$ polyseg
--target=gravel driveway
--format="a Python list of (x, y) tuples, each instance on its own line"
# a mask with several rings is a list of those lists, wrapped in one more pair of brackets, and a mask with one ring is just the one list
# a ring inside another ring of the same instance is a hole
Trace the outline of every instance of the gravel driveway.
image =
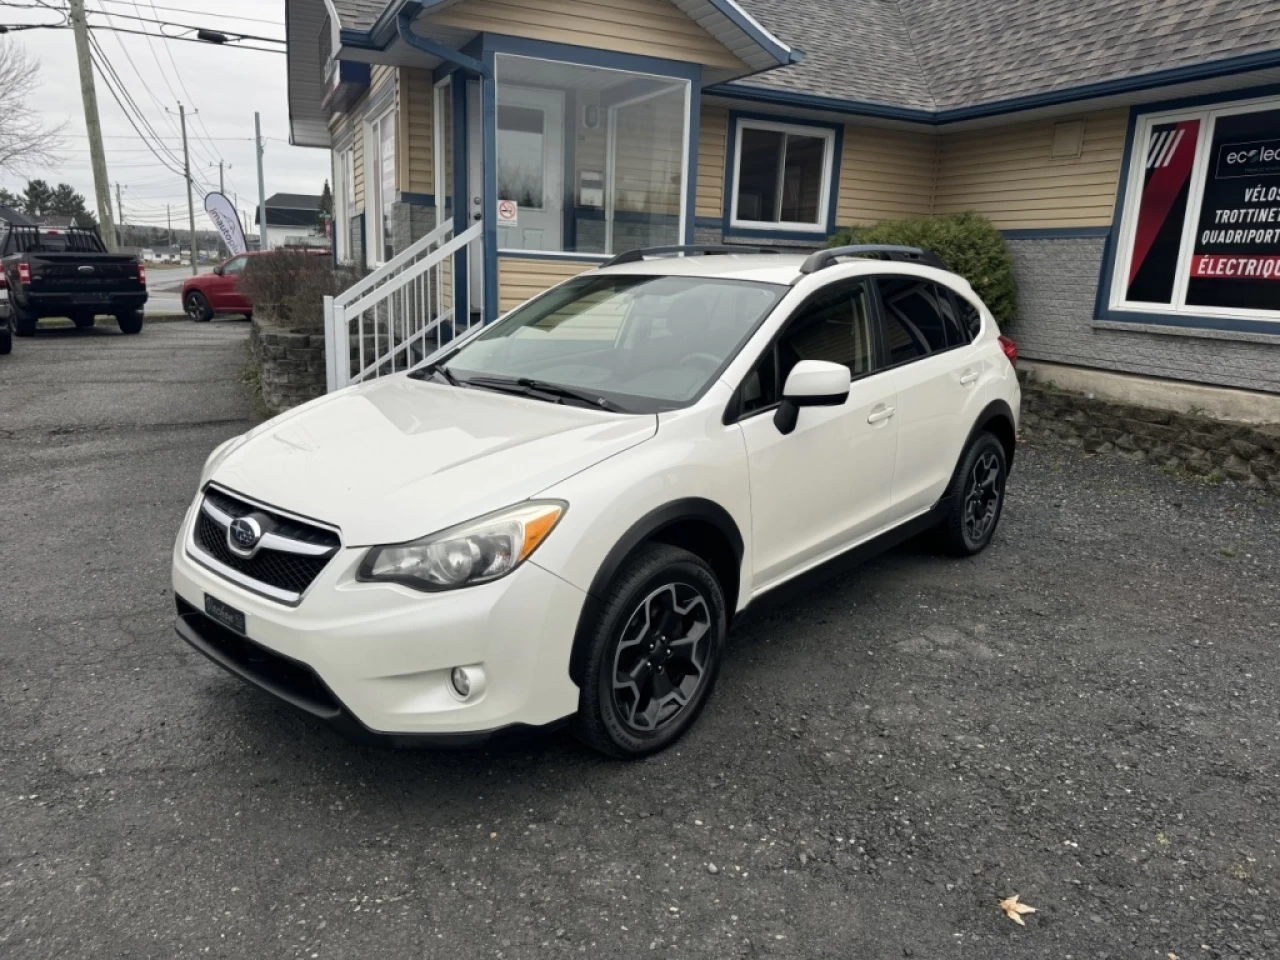
[[(242, 325), (169, 323), (127, 339), (111, 331), (55, 331), (19, 343), (0, 369), (0, 957), (36, 958), (742, 957), (1116, 960), (1280, 956), (1280, 679), (1280, 501), (1170, 478), (1154, 469), (1047, 448), (1021, 448), (1004, 523), (993, 549), (972, 562), (947, 561), (911, 545), (740, 627), (719, 690), (696, 730), (674, 751), (634, 766), (604, 761), (563, 736), (510, 752), (444, 755), (360, 749), (293, 715), (213, 667), (173, 636), (167, 552), (208, 450), (248, 426)], [(1012, 893), (1039, 910), (1018, 928), (996, 906)]]

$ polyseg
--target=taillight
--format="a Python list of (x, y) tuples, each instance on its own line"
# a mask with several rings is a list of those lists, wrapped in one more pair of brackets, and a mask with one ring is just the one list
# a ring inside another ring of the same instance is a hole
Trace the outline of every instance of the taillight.
[(8, 287), (7, 277), (3, 270), (0, 270), (0, 290), (7, 289)]
[(26, 263), (18, 263), (18, 274), (20, 283), (24, 285), (30, 285), (32, 278), (30, 265)]
[(1011, 364), (1016, 368), (1018, 357), (1018, 350), (1016, 342), (1012, 339), (1004, 335), (1000, 335), (998, 338), (1001, 348)]
[(141, 264), (137, 264), (137, 278), (144, 286), (146, 282), (146, 273), (145, 266)]

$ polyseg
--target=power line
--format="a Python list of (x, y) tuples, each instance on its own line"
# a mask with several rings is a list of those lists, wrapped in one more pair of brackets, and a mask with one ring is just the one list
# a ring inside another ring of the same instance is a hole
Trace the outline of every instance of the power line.
[[(205, 11), (194, 10), (186, 8), (179, 8), (164, 6), (151, 5), (153, 9), (172, 13), (189, 14), (221, 19), (221, 14), (212, 14)], [(232, 19), (248, 22), (260, 23), (277, 26), (283, 26), (282, 22), (275, 20), (258, 18), (237, 14)], [(132, 4), (134, 0), (98, 0), (99, 3), (109, 3), (123, 6)]]

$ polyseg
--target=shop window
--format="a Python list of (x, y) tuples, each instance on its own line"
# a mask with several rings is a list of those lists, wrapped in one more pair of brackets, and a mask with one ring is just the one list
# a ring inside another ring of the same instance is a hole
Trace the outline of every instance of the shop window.
[(802, 232), (826, 232), (829, 223), (835, 159), (836, 133), (834, 128), (801, 126), (757, 120), (739, 119), (736, 126), (731, 219), (731, 227)]
[(1115, 309), (1208, 316), (1280, 319), (1280, 103), (1274, 100), (1143, 117), (1137, 125), (1112, 287), (1111, 306)]
[(498, 229), (499, 248), (505, 252), (612, 254), (640, 247), (676, 244), (684, 237), (689, 132), (690, 82), (682, 79), (502, 54), (496, 57)]

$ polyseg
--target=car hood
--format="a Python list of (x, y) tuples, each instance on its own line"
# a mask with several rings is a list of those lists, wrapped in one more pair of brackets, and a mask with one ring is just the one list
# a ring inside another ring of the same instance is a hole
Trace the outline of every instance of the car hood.
[(261, 426), (223, 456), (209, 474), (210, 481), (272, 506), (339, 527), (348, 547), (410, 541), (531, 497), (566, 478), (654, 436), (658, 419), (652, 415), (622, 415), (468, 388), (460, 388), (398, 376), (384, 379), (325, 397)]

